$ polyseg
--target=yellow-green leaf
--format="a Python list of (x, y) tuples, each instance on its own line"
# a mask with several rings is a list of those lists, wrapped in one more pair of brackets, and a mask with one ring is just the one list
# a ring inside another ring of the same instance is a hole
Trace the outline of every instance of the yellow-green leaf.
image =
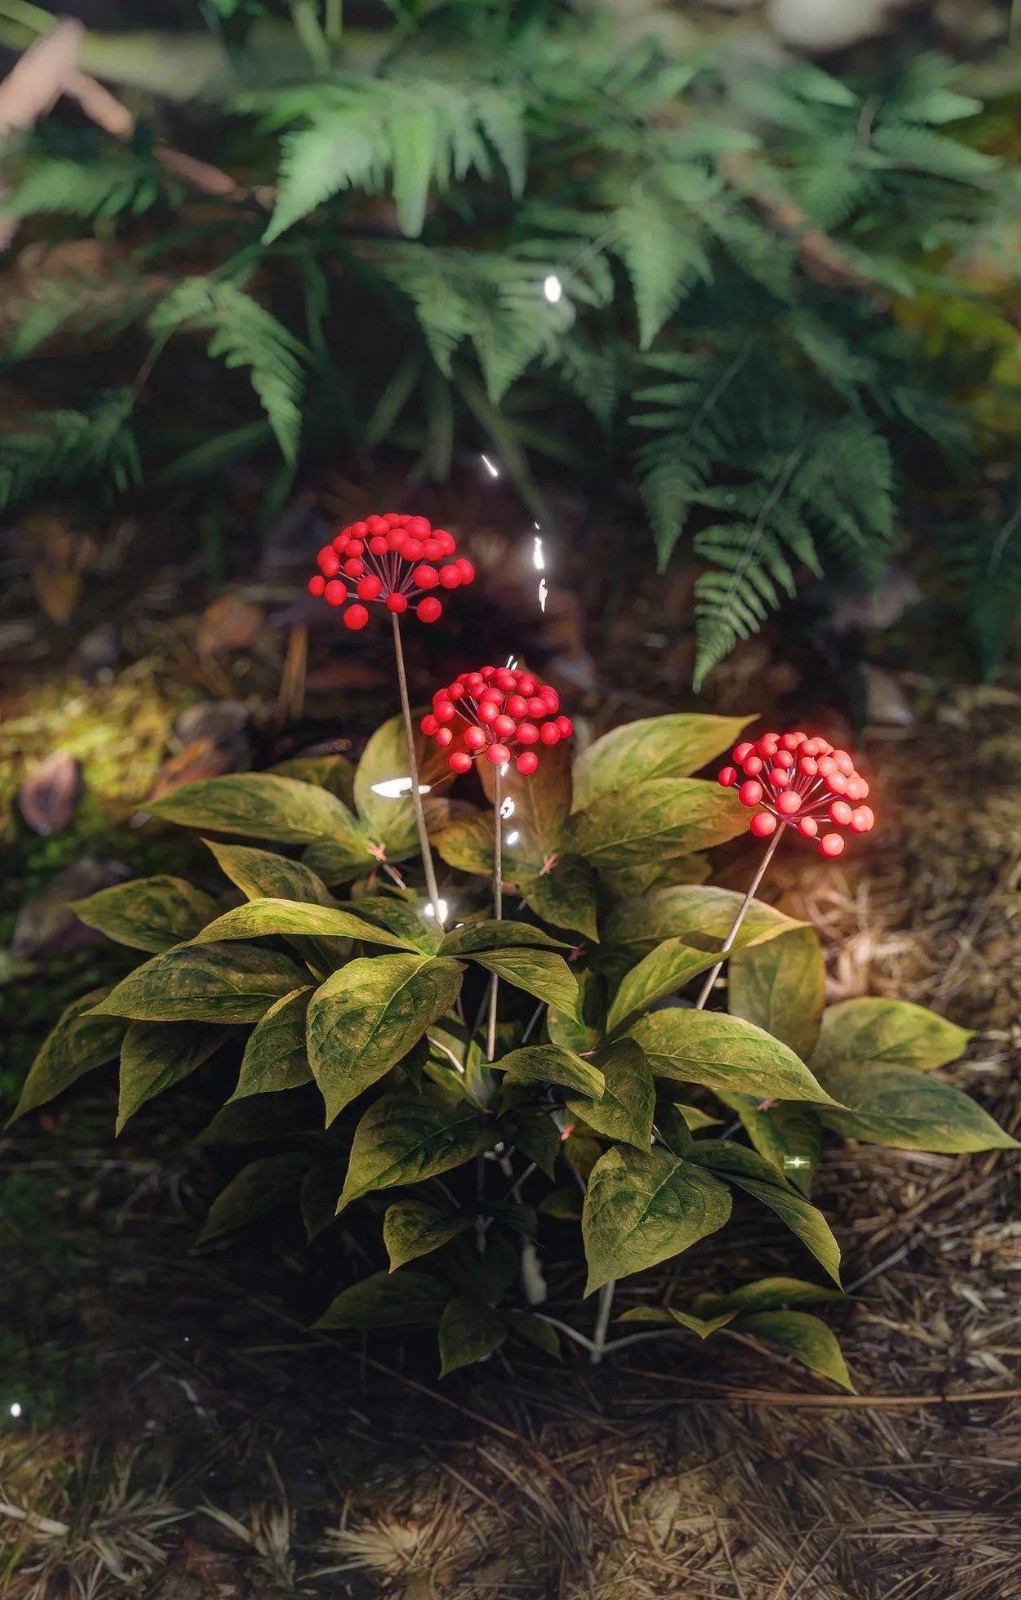
[[(500, 781), (502, 799), (515, 807), (504, 825), (505, 836), (516, 833), (518, 837), (515, 843), (506, 847), (510, 861), (530, 862), (540, 866), (563, 847), (565, 826), (571, 809), (572, 785), (570, 744), (563, 742), (551, 748), (541, 747), (539, 770), (530, 776), (519, 775), (513, 765)], [(495, 792), (495, 768), (483, 761), (479, 766), (480, 777), (488, 797), (492, 800)]]
[(365, 1089), (380, 1079), (410, 1050), (432, 1023), (453, 1007), (462, 982), (463, 967), (452, 959), (427, 957), (416, 953), (356, 959), (337, 971), (317, 990), (308, 1007), (307, 1036), (310, 1067), (326, 1102), (327, 1124)]
[(737, 1114), (755, 1150), (774, 1166), (805, 1195), (809, 1194), (814, 1175), (823, 1151), (823, 1130), (819, 1116), (811, 1106), (798, 1102), (776, 1102), (757, 1096), (726, 1091), (717, 1087), (715, 1092), (724, 1104)]
[(648, 1054), (655, 1074), (679, 1081), (702, 1084), (711, 1089), (721, 1089), (779, 1099), (824, 1102), (830, 1098), (806, 1066), (788, 1047), (753, 1024), (721, 1013), (695, 1010), (691, 1007), (673, 1007), (650, 1013), (632, 1026), (631, 1035)]
[(643, 1152), (615, 1147), (605, 1153), (590, 1172), (583, 1214), (583, 1232), (588, 1269), (587, 1295), (607, 1283), (658, 1264), (673, 1257), (724, 1225), (732, 1211), (729, 1190), (710, 1174), (658, 1148)]
[(218, 942), (272, 936), (301, 936), (349, 938), (398, 949), (408, 949), (407, 941), (345, 909), (282, 899), (257, 899), (224, 913), (201, 932), (191, 943), (197, 946)]
[(548, 871), (517, 877), (517, 890), (528, 906), (543, 920), (559, 928), (575, 930), (596, 943), (599, 937), (597, 915), (597, 879), (593, 867), (580, 856), (567, 854), (560, 857)]
[(444, 955), (470, 955), (478, 952), (517, 947), (562, 950), (570, 947), (564, 941), (557, 939), (528, 923), (503, 920), (488, 920), (476, 923), (469, 923), (450, 931), (444, 936), (440, 949)]
[(839, 1285), (841, 1250), (822, 1212), (785, 1184), (781, 1174), (755, 1152), (722, 1139), (708, 1139), (694, 1142), (688, 1159), (722, 1176), (770, 1208), (795, 1234)]
[(56, 1097), (87, 1073), (116, 1058), (127, 1026), (121, 1018), (95, 1012), (93, 1008), (110, 992), (105, 988), (89, 992), (66, 1007), (36, 1055), (23, 1085), (16, 1108), (9, 1120), (10, 1125), (30, 1111)]
[(403, 1269), (398, 1273), (378, 1272), (342, 1291), (313, 1326), (317, 1329), (370, 1331), (379, 1328), (435, 1327), (449, 1296), (449, 1286), (428, 1274)]
[(509, 1332), (509, 1325), (506, 1319), (479, 1297), (461, 1293), (448, 1302), (440, 1319), (438, 1334), (442, 1378), (461, 1367), (485, 1360), (505, 1342)]
[(824, 1064), (820, 1075), (829, 1090), (840, 1097), (845, 1109), (820, 1108), (820, 1115), (825, 1126), (844, 1137), (901, 1148), (953, 1154), (1019, 1147), (1017, 1141), (1002, 1129), (970, 1096), (912, 1066), (856, 1062)]
[(158, 1023), (136, 1022), (129, 1026), (121, 1047), (119, 1099), (116, 1128), (118, 1134), (142, 1105), (187, 1077), (208, 1059), (229, 1035), (229, 1029), (217, 1026), (197, 1026), (193, 1023)]
[(381, 1096), (367, 1109), (356, 1130), (345, 1185), (338, 1204), (338, 1212), (365, 1193), (405, 1184), (409, 1186), (458, 1166), (484, 1150), (498, 1138), (497, 1125), (470, 1101), (430, 1085), (420, 1093), (400, 1093)]
[(347, 841), (355, 855), (365, 855), (361, 833), (354, 817), (339, 798), (316, 786), (267, 773), (244, 773), (208, 779), (178, 788), (150, 805), (154, 815), (182, 825), (234, 836), (259, 838), (282, 843), (309, 844), (322, 839)]
[(604, 1075), (596, 1066), (573, 1051), (554, 1044), (521, 1047), (509, 1053), (494, 1064), (498, 1070), (503, 1070), (505, 1084), (538, 1083), (551, 1083), (597, 1099), (601, 1096), (605, 1087)]
[(144, 1021), (202, 1021), (240, 1023), (257, 1021), (279, 997), (302, 985), (302, 972), (288, 957), (252, 945), (225, 943), (203, 946), (188, 944), (155, 956), (124, 978), (96, 1008), (98, 1013)]
[[(371, 839), (384, 847), (388, 860), (399, 860), (419, 850), (413, 803), (409, 792), (397, 798), (379, 794), (374, 786), (410, 777), (409, 764), (403, 718), (397, 715), (381, 725), (371, 737), (357, 766), (354, 781), (354, 799), (357, 810)], [(416, 728), (415, 745), (420, 786), (434, 787), (451, 779), (444, 753), (435, 743), (421, 735)]]
[(210, 1209), (197, 1243), (204, 1244), (250, 1223), (299, 1195), (303, 1178), (309, 1167), (309, 1156), (291, 1152), (261, 1158), (245, 1167), (217, 1197)]
[(151, 952), (162, 952), (192, 937), (216, 914), (216, 902), (182, 878), (160, 875), (119, 884), (73, 904), (72, 908), (80, 920), (118, 943)]
[(383, 1220), (383, 1240), (389, 1256), (391, 1273), (406, 1263), (428, 1254), (473, 1227), (473, 1218), (442, 1211), (422, 1200), (409, 1198), (394, 1203), (388, 1207)]
[(655, 1086), (650, 1063), (642, 1050), (631, 1040), (622, 1040), (600, 1052), (597, 1058), (598, 1067), (604, 1078), (604, 1088), (600, 1098), (568, 1099), (568, 1109), (603, 1137), (631, 1144), (642, 1150), (648, 1150), (651, 1144), (655, 1097)]
[[(744, 896), (733, 891), (700, 884), (685, 884), (656, 889), (619, 904), (604, 921), (603, 945), (627, 948), (637, 960), (663, 941), (675, 938), (716, 958), (741, 906)], [(753, 901), (747, 912), (733, 948), (739, 950), (803, 926), (764, 902)]]
[(293, 1089), (313, 1080), (306, 1047), (306, 1016), (309, 1001), (313, 992), (312, 987), (302, 987), (283, 996), (271, 1006), (250, 1034), (243, 1056), (238, 1083), (230, 1101), (236, 1101), (248, 1096)]
[(768, 1341), (811, 1370), (829, 1379), (847, 1391), (855, 1391), (835, 1334), (818, 1317), (799, 1311), (769, 1311), (741, 1317), (736, 1325), (739, 1331)]
[(731, 1013), (761, 1027), (787, 1045), (804, 1060), (809, 1060), (817, 1044), (825, 1002), (825, 966), (817, 933), (810, 927), (797, 927), (772, 940), (737, 951), (728, 962), (728, 1008)]
[(504, 980), (558, 1010), (577, 1015), (579, 993), (577, 982), (570, 968), (561, 956), (548, 951), (517, 948), (472, 953), (470, 958)]
[(817, 1049), (817, 1059), (820, 1070), (844, 1070), (857, 1064), (885, 1064), (927, 1071), (954, 1061), (961, 1055), (974, 1035), (920, 1005), (892, 999), (862, 998), (849, 1000), (830, 1007), (825, 1013)]
[(685, 777), (701, 769), (738, 740), (742, 731), (753, 718), (680, 713), (639, 720), (614, 729), (591, 745), (574, 763), (574, 810), (583, 810), (602, 794), (628, 789), (651, 779)]
[(732, 792), (710, 782), (696, 779), (652, 779), (623, 791), (598, 796), (589, 807), (573, 814), (565, 835), (564, 848), (584, 856), (597, 869), (619, 869), (707, 849), (735, 837), (747, 827), (747, 815)]
[(271, 898), (333, 907), (336, 903), (334, 897), (318, 875), (301, 863), (271, 852), (252, 847), (231, 845), (211, 840), (204, 840), (226, 877), (238, 887), (249, 901)]

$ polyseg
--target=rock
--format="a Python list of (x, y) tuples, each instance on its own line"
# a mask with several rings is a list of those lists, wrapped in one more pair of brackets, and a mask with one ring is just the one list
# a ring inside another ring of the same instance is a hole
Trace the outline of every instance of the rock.
[(189, 707), (178, 716), (173, 729), (174, 739), (182, 748), (204, 739), (218, 746), (231, 746), (241, 738), (251, 719), (251, 709), (247, 702), (239, 700), (201, 701)]
[(18, 809), (25, 823), (36, 833), (47, 836), (62, 829), (70, 822), (85, 791), (81, 763), (67, 751), (54, 752), (30, 773), (19, 788), (17, 800)]
[(11, 946), (11, 956), (21, 959), (61, 953), (104, 941), (104, 936), (81, 923), (71, 908), (71, 903), (131, 878), (130, 870), (120, 861), (83, 857), (56, 875), (42, 893), (24, 904), (17, 916)]
[(865, 718), (867, 724), (905, 727), (914, 725), (915, 718), (904, 692), (891, 674), (871, 665), (865, 665), (863, 669), (866, 682), (866, 695)]
[(797, 50), (820, 54), (840, 50), (881, 33), (887, 25), (890, 7), (881, 0), (768, 0), (765, 16), (768, 24), (783, 43)]

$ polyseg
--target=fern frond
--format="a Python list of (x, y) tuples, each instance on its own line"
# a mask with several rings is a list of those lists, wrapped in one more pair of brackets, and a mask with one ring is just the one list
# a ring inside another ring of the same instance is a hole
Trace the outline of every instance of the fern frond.
[(233, 283), (205, 277), (194, 277), (183, 280), (158, 303), (148, 318), (149, 330), (158, 338), (189, 330), (209, 333), (208, 352), (211, 358), (222, 358), (228, 368), (248, 367), (253, 388), (262, 404), (286, 461), (296, 461), (301, 428), (300, 400), (303, 392), (302, 346), (275, 317)]
[(0, 201), (0, 218), (21, 219), (37, 215), (62, 214), (83, 217), (112, 217), (126, 212), (138, 217), (156, 205), (166, 191), (165, 173), (151, 156), (111, 146), (97, 159), (85, 162), (59, 156), (29, 155), (17, 184)]
[(156, 292), (147, 282), (132, 275), (114, 272), (106, 282), (84, 272), (42, 280), (25, 299), (8, 308), (8, 323), (0, 349), (0, 358), (5, 366), (23, 360), (62, 335), (83, 339), (91, 337), (109, 338), (123, 331), (144, 314), (156, 296)]
[(0, 437), (0, 510), (7, 511), (29, 500), (37, 492), (49, 493), (95, 479), (122, 495), (137, 486), (142, 475), (136, 438), (129, 424), (135, 397), (129, 389), (101, 395), (93, 411), (60, 410), (28, 415), (24, 430)]

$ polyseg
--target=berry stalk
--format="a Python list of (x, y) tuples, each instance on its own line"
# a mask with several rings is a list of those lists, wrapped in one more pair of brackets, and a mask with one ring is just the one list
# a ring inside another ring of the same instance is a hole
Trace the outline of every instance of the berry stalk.
[(731, 949), (785, 830), (781, 827), (772, 836), (757, 870), (721, 948), (720, 959), (708, 974), (695, 1005), (695, 1009), (704, 1009), (716, 981), (725, 963), (726, 957)]
[(403, 649), (399, 614), (392, 613), (393, 642), (406, 743), (412, 799), (427, 889), (437, 927), (443, 926), (439, 893), (420, 789), (418, 765), (415, 749), (415, 733), (412, 719)]
[[(501, 771), (498, 767), (495, 772), (493, 801), (494, 813), (494, 847), (493, 894), (494, 918), (499, 921), (502, 917), (502, 831), (503, 825), (502, 812), (502, 792)], [(493, 973), (490, 986), (487, 1035), (487, 1059), (491, 1062), (495, 1059), (498, 997), (498, 976)]]

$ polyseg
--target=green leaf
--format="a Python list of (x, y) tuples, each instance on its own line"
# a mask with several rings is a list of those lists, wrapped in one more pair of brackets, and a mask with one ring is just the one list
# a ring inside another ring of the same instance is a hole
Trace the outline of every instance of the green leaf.
[(355, 819), (341, 801), (326, 791), (306, 783), (265, 773), (249, 773), (206, 779), (177, 789), (151, 804), (152, 813), (164, 819), (185, 826), (231, 835), (260, 838), (282, 843), (311, 844), (322, 839), (345, 844), (353, 862), (369, 865), (367, 842)]
[[(355, 767), (347, 757), (341, 754), (318, 755), (292, 758), (276, 764), (272, 769), (275, 775), (291, 778), (323, 788), (344, 802), (349, 809), (353, 809), (353, 788)], [(289, 898), (303, 898), (291, 894)]]
[(454, 1168), (488, 1148), (499, 1137), (495, 1122), (467, 1100), (431, 1086), (418, 1093), (399, 1093), (381, 1096), (363, 1115), (355, 1134), (345, 1186), (338, 1205), (338, 1212), (365, 1193), (405, 1184), (410, 1185)]
[(237, 1086), (230, 1100), (235, 1101), (248, 1096), (297, 1088), (312, 1080), (306, 1045), (306, 1014), (312, 991), (311, 987), (303, 987), (288, 993), (275, 1002), (257, 1024), (246, 1044)]
[(66, 1007), (34, 1058), (8, 1126), (32, 1110), (56, 1097), (87, 1073), (116, 1058), (127, 1026), (120, 1018), (95, 1013), (93, 1009), (109, 992), (106, 988), (91, 991)]
[(752, 718), (715, 716), (681, 713), (640, 720), (612, 730), (589, 747), (574, 763), (574, 810), (585, 810), (598, 798), (613, 791), (628, 790), (651, 779), (686, 777), (696, 772), (736, 742)]
[(783, 1310), (821, 1303), (846, 1301), (848, 1297), (844, 1292), (786, 1276), (771, 1276), (745, 1284), (723, 1296), (710, 1297), (718, 1310), (726, 1309), (734, 1313), (748, 1314), (761, 1311)]
[(740, 1146), (721, 1139), (708, 1139), (694, 1142), (688, 1160), (720, 1174), (771, 1209), (796, 1235), (838, 1285), (841, 1255), (840, 1249), (822, 1213), (784, 1184), (780, 1173), (755, 1153)]
[(725, 1312), (715, 1317), (705, 1318), (670, 1307), (641, 1306), (630, 1309), (622, 1314), (618, 1320), (622, 1323), (651, 1323), (670, 1326), (678, 1326), (695, 1333), (703, 1340), (730, 1323), (734, 1316), (734, 1312)]
[[(634, 1023), (661, 1000), (676, 993), (694, 978), (716, 964), (717, 956), (691, 947), (680, 939), (670, 939), (655, 948), (625, 975), (609, 1007), (606, 1019), (607, 1032), (616, 1033)], [(679, 1009), (694, 1009), (690, 1005)]]
[(487, 878), (492, 877), (495, 830), (492, 812), (480, 812), (465, 817), (441, 829), (431, 840), (439, 856), (455, 870)]
[(438, 1333), (442, 1377), (461, 1367), (485, 1360), (504, 1343), (510, 1330), (507, 1320), (478, 1297), (462, 1293), (449, 1301), (441, 1316)]
[(602, 1136), (630, 1144), (646, 1152), (651, 1144), (655, 1094), (655, 1088), (651, 1067), (643, 1051), (630, 1040), (622, 1040), (600, 1053), (597, 1062), (606, 1082), (600, 1099), (569, 1099), (568, 1109)]
[(449, 1287), (436, 1278), (421, 1272), (403, 1270), (395, 1275), (385, 1272), (376, 1273), (340, 1293), (313, 1326), (317, 1330), (346, 1330), (369, 1331), (379, 1328), (436, 1327), (449, 1296)]
[(389, 1255), (391, 1272), (406, 1263), (430, 1253), (474, 1226), (472, 1217), (442, 1211), (424, 1201), (410, 1198), (393, 1203), (386, 1211), (383, 1224), (383, 1240)]
[(739, 1094), (718, 1088), (714, 1091), (724, 1104), (737, 1114), (755, 1150), (807, 1196), (823, 1151), (823, 1131), (819, 1116), (809, 1105), (797, 1102), (763, 1102), (760, 1096)]
[(196, 1026), (192, 1022), (172, 1024), (136, 1022), (130, 1025), (124, 1038), (121, 1051), (119, 1101), (116, 1128), (117, 1135), (142, 1105), (188, 1076), (208, 1059), (229, 1035), (226, 1028), (214, 1026)]
[(701, 1084), (711, 1089), (723, 1089), (779, 1099), (825, 1102), (829, 1097), (801, 1060), (785, 1045), (755, 1025), (721, 1013), (698, 1011), (690, 1007), (673, 1007), (648, 1014), (631, 1028), (631, 1036), (643, 1047), (657, 1076)]
[(619, 869), (705, 849), (726, 842), (746, 829), (748, 817), (732, 792), (713, 783), (695, 779), (655, 779), (632, 785), (628, 790), (600, 795), (590, 806), (571, 816), (564, 847), (585, 857), (598, 869)]
[(199, 1146), (229, 1146), (242, 1147), (261, 1142), (276, 1142), (293, 1134), (320, 1137), (322, 1125), (322, 1109), (317, 1095), (307, 1093), (303, 1088), (227, 1101), (197, 1137), (195, 1143)]
[(361, 1092), (384, 1076), (421, 1038), (430, 1025), (453, 1006), (461, 986), (463, 967), (454, 960), (411, 954), (355, 959), (331, 976), (309, 1003), (307, 1035), (310, 1066), (326, 1102), (327, 1125)]
[(224, 913), (191, 941), (195, 947), (221, 941), (241, 940), (278, 935), (349, 938), (399, 949), (407, 949), (405, 940), (345, 909), (282, 899), (258, 899)]
[[(506, 847), (505, 853), (510, 863), (521, 861), (533, 864), (533, 870), (561, 850), (572, 799), (571, 755), (569, 743), (562, 742), (551, 748), (544, 747), (538, 770), (532, 776), (523, 776), (512, 766), (500, 781), (502, 798), (513, 803), (512, 821), (505, 825), (505, 833), (517, 832), (519, 837), (515, 845)], [(488, 798), (492, 800), (495, 790), (495, 768), (483, 761), (478, 770)]]
[(836, 1337), (819, 1318), (800, 1311), (770, 1311), (740, 1318), (738, 1326), (740, 1331), (769, 1341), (809, 1369), (830, 1379), (844, 1389), (853, 1393), (854, 1388)]
[(547, 1012), (547, 1031), (552, 1041), (583, 1055), (595, 1049), (603, 1041), (605, 1033), (605, 985), (601, 976), (583, 965), (575, 969), (580, 993), (577, 1013), (566, 1013), (551, 1009)]
[(152, 952), (162, 952), (195, 935), (216, 912), (216, 902), (181, 878), (160, 875), (116, 885), (71, 905), (81, 921), (119, 943)]
[(505, 1143), (518, 1147), (552, 1182), (554, 1180), (556, 1163), (561, 1151), (561, 1141), (559, 1132), (550, 1115), (545, 1112), (530, 1112), (521, 1108), (501, 1117), (500, 1132)]
[(503, 949), (499, 950), (473, 953), (471, 959), (494, 973), (502, 979), (560, 1011), (576, 1014), (579, 996), (577, 981), (563, 957), (551, 952), (522, 949)]
[[(712, 965), (744, 899), (741, 893), (694, 883), (657, 889), (619, 904), (606, 919), (603, 930), (603, 944), (627, 949), (637, 959), (665, 940), (678, 938), (692, 947), (712, 954)], [(737, 951), (802, 926), (764, 902), (752, 901), (733, 947)]]
[(553, 1044), (524, 1047), (513, 1051), (494, 1063), (496, 1069), (504, 1071), (504, 1083), (509, 1084), (532, 1083), (551, 1083), (597, 1099), (602, 1095), (606, 1084), (603, 1073), (592, 1063), (569, 1049)]
[(563, 1221), (580, 1222), (583, 1208), (583, 1196), (577, 1187), (562, 1187), (549, 1192), (539, 1203), (537, 1210), (539, 1214)]
[[(374, 786), (410, 776), (405, 732), (402, 716), (396, 716), (381, 725), (371, 737), (357, 766), (354, 782), (355, 805), (370, 838), (383, 848), (388, 860), (399, 860), (418, 852), (419, 846), (413, 805), (409, 794), (394, 799), (377, 793)], [(415, 746), (420, 786), (434, 787), (450, 778), (444, 753), (435, 743), (416, 731)]]
[(583, 1215), (583, 1232), (588, 1269), (586, 1296), (608, 1282), (654, 1266), (675, 1256), (726, 1224), (732, 1206), (726, 1187), (707, 1173), (659, 1149), (644, 1151), (613, 1148), (603, 1155), (590, 1173)]
[(258, 1021), (278, 998), (302, 985), (302, 971), (287, 957), (255, 946), (231, 943), (198, 947), (191, 943), (155, 956), (124, 978), (96, 1009), (106, 1015), (128, 1017), (143, 1021), (200, 1021), (239, 1023)]
[(546, 1354), (561, 1360), (561, 1341), (556, 1329), (538, 1315), (528, 1312), (519, 1312), (514, 1315), (511, 1324), (511, 1332), (517, 1334)]
[(806, 1062), (817, 1045), (825, 1001), (825, 966), (818, 936), (813, 928), (797, 928), (772, 940), (741, 950), (731, 957), (728, 968), (728, 1007), (732, 1015), (751, 1021), (787, 1045)]
[(823, 1019), (814, 1065), (822, 1072), (831, 1069), (846, 1070), (860, 1064), (885, 1064), (927, 1071), (957, 1060), (975, 1034), (956, 1026), (924, 1007), (908, 1002), (879, 998), (850, 999), (828, 1008)]
[(569, 948), (564, 942), (527, 923), (498, 920), (490, 920), (477, 923), (466, 924), (445, 934), (440, 948), (443, 955), (470, 955), (480, 951), (498, 950), (510, 947), (542, 948), (558, 950)]
[(443, 930), (432, 920), (423, 915), (415, 905), (395, 897), (378, 895), (361, 897), (350, 907), (357, 915), (374, 926), (386, 929), (400, 940), (401, 946), (430, 956), (439, 953), (443, 942)]
[(559, 857), (550, 870), (532, 875), (518, 875), (517, 891), (533, 912), (556, 927), (575, 930), (596, 943), (599, 937), (597, 914), (597, 879), (593, 867), (580, 856), (568, 854)]
[(901, 1148), (953, 1154), (1019, 1147), (1018, 1142), (998, 1126), (988, 1114), (966, 1094), (912, 1066), (857, 1062), (835, 1063), (822, 1069), (822, 1079), (829, 1090), (838, 1094), (847, 1110), (820, 1108), (823, 1124), (843, 1137)]
[(263, 1216), (298, 1196), (309, 1162), (308, 1155), (291, 1152), (261, 1158), (245, 1167), (216, 1198), (210, 1209), (197, 1243), (206, 1244)]
[(210, 840), (204, 840), (226, 877), (238, 887), (249, 901), (271, 898), (332, 907), (336, 904), (334, 897), (319, 877), (302, 864), (274, 853), (246, 846), (233, 846)]

